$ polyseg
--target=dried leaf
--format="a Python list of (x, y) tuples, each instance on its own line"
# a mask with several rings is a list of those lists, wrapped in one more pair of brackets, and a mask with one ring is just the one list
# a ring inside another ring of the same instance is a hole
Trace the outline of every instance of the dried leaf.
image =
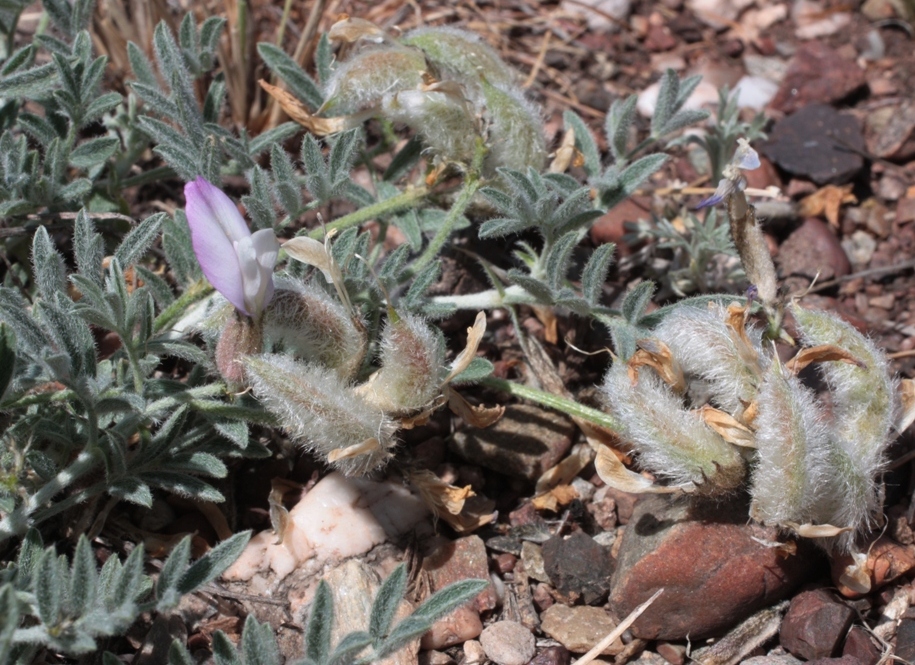
[[(401, 428), (406, 429), (410, 429), (427, 424), (431, 416), (434, 412), (448, 401), (444, 395), (439, 395), (428, 408), (415, 415), (402, 417), (400, 421)], [(370, 388), (371, 378), (368, 382), (358, 387), (354, 390), (358, 393), (366, 393), (366, 388)], [(377, 372), (371, 376), (376, 376)]]
[(797, 374), (813, 362), (821, 362), (840, 361), (855, 365), (861, 368), (866, 368), (865, 364), (843, 348), (830, 344), (818, 345), (820, 346), (808, 347), (800, 350), (797, 355), (785, 364), (786, 368)]
[(915, 420), (915, 380), (906, 378), (900, 381), (899, 392), (899, 396), (900, 408), (896, 424), (896, 428), (899, 433), (904, 432)]
[(740, 447), (753, 448), (757, 447), (754, 432), (729, 414), (713, 407), (706, 405), (699, 409), (699, 414), (708, 426), (722, 437), (727, 442)]
[(321, 270), (326, 280), (334, 286), (340, 300), (352, 317), (354, 313), (344, 282), (344, 277), (330, 250), (330, 240), (332, 236), (330, 233), (323, 243), (306, 236), (299, 236), (285, 242), (281, 246), (291, 258), (315, 267)]
[(261, 78), (259, 84), (280, 106), (291, 119), (305, 127), (309, 131), (317, 136), (325, 136), (347, 130), (360, 125), (368, 116), (358, 115), (329, 118), (322, 118), (311, 114), (301, 101), (285, 90), (277, 86), (273, 86)]
[(870, 592), (872, 587), (871, 572), (868, 565), (868, 557), (866, 553), (860, 552), (856, 552), (851, 555), (853, 560), (851, 564), (847, 565), (839, 578), (839, 583), (851, 590), (861, 594), (865, 594)]
[(789, 528), (802, 537), (811, 538), (828, 538), (837, 536), (843, 533), (853, 531), (853, 527), (839, 527), (828, 524), (817, 525), (811, 524), (800, 524), (793, 522), (785, 522), (782, 526)]
[(387, 37), (382, 29), (368, 20), (351, 17), (343, 13), (338, 21), (333, 24), (328, 32), (328, 40), (348, 43), (353, 43), (362, 39), (376, 43), (383, 43)]
[(535, 488), (535, 493), (540, 494), (548, 491), (554, 487), (568, 484), (584, 469), (594, 456), (593, 450), (587, 444), (577, 444), (563, 460), (543, 473), (537, 481)]
[(550, 173), (564, 173), (572, 166), (579, 167), (584, 164), (584, 155), (575, 147), (575, 135), (573, 127), (565, 131), (561, 144), (554, 154), (554, 158), (549, 167)]
[(853, 182), (843, 186), (827, 185), (800, 201), (798, 214), (802, 217), (814, 217), (825, 216), (829, 223), (835, 228), (839, 228), (839, 212), (842, 205), (847, 203), (856, 204), (858, 199), (852, 194)]
[(558, 318), (553, 307), (538, 305), (534, 305), (532, 308), (536, 317), (544, 327), (544, 340), (553, 345), (557, 344), (559, 338), (558, 331)]
[(628, 375), (633, 384), (637, 383), (639, 370), (643, 366), (648, 366), (655, 370), (660, 378), (672, 388), (675, 392), (680, 393), (684, 392), (686, 388), (686, 382), (681, 368), (667, 345), (659, 340), (651, 338), (637, 340), (637, 349), (628, 362)]
[(610, 448), (590, 439), (589, 442), (597, 453), (594, 462), (596, 471), (603, 482), (616, 489), (627, 492), (639, 494), (648, 493), (688, 493), (696, 490), (695, 486), (691, 483), (679, 486), (662, 486), (626, 468)]
[(446, 386), (443, 390), (451, 411), (463, 419), (465, 423), (477, 428), (486, 428), (498, 421), (505, 412), (505, 406), (486, 407), (482, 405), (475, 406), (466, 401), (458, 392)]
[(472, 327), (468, 328), (468, 336), (466, 346), (453, 361), (450, 372), (443, 381), (443, 385), (447, 384), (456, 376), (462, 373), (470, 364), (475, 357), (479, 346), (486, 329), (486, 318), (485, 313), (481, 311), (477, 315), (474, 323)]
[(345, 459), (352, 459), (362, 455), (371, 454), (383, 449), (380, 442), (377, 438), (369, 438), (362, 442), (341, 448), (338, 448), (330, 451), (327, 456), (328, 461), (332, 463)]
[(430, 471), (420, 470), (408, 473), (409, 481), (413, 484), (420, 496), (436, 517), (445, 521), (459, 533), (468, 533), (492, 521), (495, 517), (493, 511), (495, 504), (492, 500), (482, 497), (477, 497), (470, 487), (459, 488), (443, 481)]
[(289, 512), (283, 504), (284, 489), (273, 480), (271, 490), (268, 496), (269, 513), (271, 524), (276, 535), (276, 539), (275, 544), (282, 544), (285, 537), (286, 530), (289, 523)]
[(571, 485), (557, 485), (547, 492), (534, 497), (531, 502), (534, 508), (538, 510), (549, 510), (555, 512), (562, 506), (566, 506), (574, 500), (580, 497), (578, 493)]

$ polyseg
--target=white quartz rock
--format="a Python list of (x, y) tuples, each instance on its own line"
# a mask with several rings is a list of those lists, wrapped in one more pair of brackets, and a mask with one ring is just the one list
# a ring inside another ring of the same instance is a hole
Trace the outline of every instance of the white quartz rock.
[(240, 557), (222, 576), (228, 581), (248, 581), (257, 573), (272, 570), (279, 581), (303, 563), (312, 560), (319, 564), (326, 561), (341, 560), (367, 552), (377, 545), (406, 533), (429, 514), (421, 500), (400, 484), (345, 477), (335, 471), (314, 486), (289, 513), (289, 520), (282, 544), (276, 544), (276, 534), (271, 531), (262, 532), (253, 537)]

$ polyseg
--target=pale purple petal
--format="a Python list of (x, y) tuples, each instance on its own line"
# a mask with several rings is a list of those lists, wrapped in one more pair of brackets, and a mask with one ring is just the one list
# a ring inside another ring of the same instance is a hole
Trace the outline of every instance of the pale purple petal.
[(243, 279), (230, 230), (239, 237), (248, 238), (250, 234), (243, 218), (227, 196), (201, 177), (185, 186), (186, 214), (190, 228), (193, 249), (205, 276), (217, 291), (244, 314), (250, 315), (245, 304)]
[(273, 268), (277, 257), (279, 246), (271, 230), (265, 229), (235, 243), (235, 251), (238, 258), (240, 271), (242, 276), (245, 306), (250, 316), (258, 316), (273, 295)]
[(706, 199), (696, 206), (695, 210), (716, 205), (721, 202), (730, 194), (734, 191), (735, 187), (733, 182), (727, 179), (720, 180), (717, 188), (713, 195)]

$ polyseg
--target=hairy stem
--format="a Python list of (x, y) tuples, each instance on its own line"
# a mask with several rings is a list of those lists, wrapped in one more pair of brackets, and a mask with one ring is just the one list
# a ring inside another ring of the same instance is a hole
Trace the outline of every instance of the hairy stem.
[(490, 376), (481, 380), (480, 384), (506, 393), (516, 397), (522, 398), (567, 414), (571, 416), (583, 419), (610, 430), (619, 432), (619, 425), (611, 416), (601, 411), (562, 397), (515, 382)]
[(322, 239), (327, 231), (342, 231), (353, 226), (357, 226), (381, 216), (390, 214), (414, 207), (416, 203), (425, 197), (430, 192), (426, 186), (409, 187), (404, 191), (392, 197), (365, 207), (339, 218), (323, 227), (313, 229), (307, 236), (316, 239)]
[(154, 321), (153, 330), (157, 332), (164, 330), (182, 316), (183, 316), (190, 305), (201, 300), (210, 294), (213, 289), (207, 282), (200, 280), (192, 285), (176, 300), (163, 311), (159, 315)]

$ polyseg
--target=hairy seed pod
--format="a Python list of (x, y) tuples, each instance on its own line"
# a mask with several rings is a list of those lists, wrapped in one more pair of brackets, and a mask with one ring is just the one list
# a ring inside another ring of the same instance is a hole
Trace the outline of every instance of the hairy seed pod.
[(284, 350), (307, 362), (314, 363), (337, 370), (341, 377), (349, 380), (358, 372), (365, 354), (367, 343), (364, 326), (359, 322), (354, 322), (343, 305), (333, 299), (323, 290), (313, 285), (285, 280), (279, 283), (274, 298), (265, 310), (264, 323), (265, 348), (269, 350)]
[(449, 162), (469, 163), (473, 158), (479, 133), (476, 120), (469, 104), (460, 96), (451, 92), (432, 90), (408, 90), (384, 97), (383, 115), (391, 121), (405, 124), (421, 135), (427, 146), (438, 156)]
[(404, 90), (418, 89), (424, 82), (422, 77), (426, 72), (426, 63), (422, 52), (416, 49), (386, 47), (363, 51), (336, 69), (328, 83), (327, 98), (318, 113), (326, 117), (341, 116), (362, 112), (378, 106), (382, 103), (383, 97)]
[(759, 392), (756, 439), (758, 459), (752, 478), (751, 489), (752, 503), (751, 514), (754, 519), (771, 525), (827, 523), (830, 516), (829, 502), (830, 450), (829, 431), (812, 392), (808, 389), (776, 359), (769, 366)]
[(444, 366), (444, 342), (439, 332), (431, 327), (421, 318), (414, 316), (406, 316), (396, 322), (387, 324), (381, 338), (381, 368), (370, 381), (359, 389), (367, 401), (388, 413), (408, 413), (428, 407), (431, 401), (438, 395), (447, 370)]
[(482, 84), (485, 107), (484, 116), (489, 123), (487, 144), (490, 149), (485, 166), (490, 173), (497, 167), (502, 166), (517, 170), (524, 171), (531, 167), (538, 171), (543, 168), (547, 154), (543, 131), (543, 124), (539, 108), (525, 98), (521, 90), (513, 87), (493, 85), (486, 81)]
[[(829, 519), (837, 526), (849, 526), (859, 531), (871, 526), (875, 514), (879, 507), (877, 476), (885, 466), (885, 451), (891, 439), (895, 407), (894, 401), (895, 383), (890, 374), (886, 358), (873, 343), (846, 322), (829, 313), (804, 309), (795, 304), (791, 309), (805, 344), (812, 346), (828, 344), (844, 349), (860, 362), (861, 366), (844, 362), (825, 362), (818, 365), (832, 396), (832, 411), (834, 494), (839, 499)], [(844, 534), (839, 541), (841, 549), (850, 549), (855, 534)]]
[(679, 398), (649, 369), (641, 371), (635, 384), (629, 379), (626, 363), (616, 362), (605, 377), (602, 389), (602, 395), (611, 412), (619, 421), (626, 439), (633, 444), (640, 462), (645, 468), (677, 485), (696, 485), (699, 492), (709, 495), (721, 494), (736, 489), (745, 478), (745, 464), (739, 452), (705, 424), (699, 415), (684, 408)]
[(504, 62), (495, 50), (483, 41), (478, 35), (450, 27), (427, 27), (414, 30), (408, 33), (400, 40), (402, 44), (412, 46), (422, 50), (435, 73), (440, 80), (454, 80), (464, 85), (468, 92), (468, 98), (477, 105), (481, 98), (483, 81), (488, 81), (491, 85), (510, 86), (515, 82), (515, 74)]
[(754, 399), (770, 356), (761, 346), (761, 333), (750, 326), (743, 335), (726, 323), (726, 315), (721, 307), (707, 308), (683, 306), (670, 313), (654, 331), (654, 335), (668, 345), (689, 380), (698, 379), (707, 385), (712, 401), (723, 410), (736, 417), (740, 416), (745, 406)]
[(332, 461), (331, 465), (348, 475), (362, 475), (382, 467), (391, 456), (391, 450), (396, 444), (394, 437), (397, 425), (379, 409), (354, 393), (336, 372), (316, 365), (297, 362), (287, 356), (275, 354), (246, 357), (245, 366), (249, 382), (257, 396), (268, 410), (279, 419), (280, 424), (293, 440), (325, 459), (335, 452), (373, 440), (377, 442), (364, 454)]

